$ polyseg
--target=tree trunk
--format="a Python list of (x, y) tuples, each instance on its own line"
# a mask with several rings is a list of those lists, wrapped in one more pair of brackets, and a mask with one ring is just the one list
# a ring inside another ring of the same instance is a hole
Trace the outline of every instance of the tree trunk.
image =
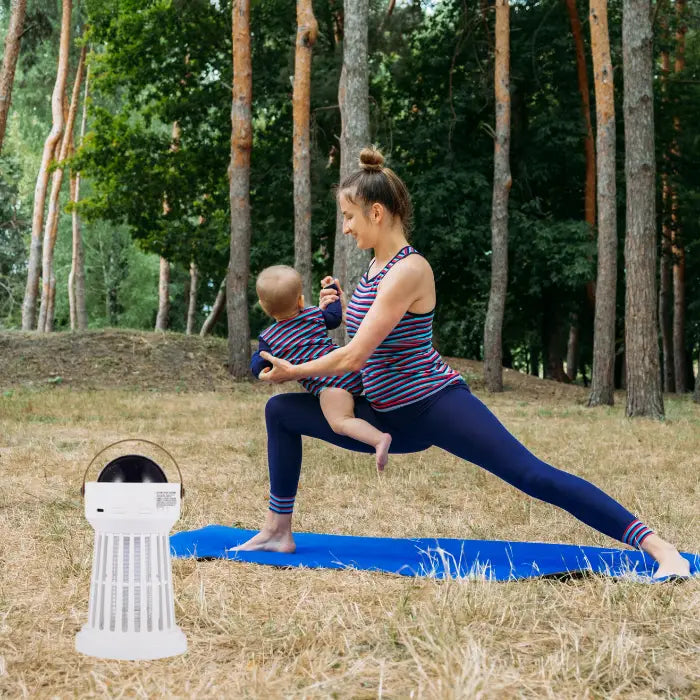
[[(343, 38), (343, 61), (338, 92), (341, 121), (340, 154), (340, 181), (358, 169), (360, 151), (370, 143), (369, 111), (368, 46), (368, 0), (344, 0)], [(366, 270), (370, 259), (370, 253), (357, 248), (342, 232), (342, 214), (338, 207), (337, 211), (333, 274), (339, 281), (348, 298), (352, 295), (359, 281)]]
[(119, 290), (119, 276), (117, 272), (121, 264), (119, 255), (120, 251), (114, 246), (113, 242), (107, 241), (109, 245), (109, 249), (105, 250), (105, 237), (99, 235), (97, 240), (100, 251), (100, 257), (102, 265), (103, 282), (105, 291), (105, 310), (109, 325), (115, 328), (118, 324), (119, 318), (118, 296)]
[(680, 224), (678, 217), (677, 193), (673, 187), (672, 194), (672, 254), (673, 264), (672, 268), (673, 298), (672, 333), (673, 341), (672, 345), (675, 387), (675, 392), (680, 394), (688, 392), (686, 365), (685, 336), (685, 312), (686, 308), (685, 291), (685, 252), (681, 237)]
[[(661, 338), (662, 386), (664, 392), (675, 392), (675, 380), (673, 360), (673, 324), (672, 249), (671, 216), (670, 149), (664, 149), (662, 156), (661, 179), (661, 233), (659, 267), (659, 292), (658, 301), (659, 333)], [(666, 45), (670, 43), (667, 20), (662, 9), (659, 17), (661, 53), (661, 99), (664, 104), (668, 104), (668, 76), (670, 72), (670, 57)]]
[(627, 415), (663, 418), (664, 410), (660, 382), (656, 283), (655, 170), (652, 69), (652, 33), (649, 0), (623, 0), (623, 65), (625, 141), (626, 221), (625, 261), (626, 267), (625, 337), (627, 391)]
[(596, 188), (595, 165), (595, 148), (591, 116), (590, 97), (584, 46), (581, 24), (576, 5), (576, 0), (566, 0), (576, 52), (577, 76), (578, 87), (581, 99), (581, 107), (585, 137), (584, 138), (585, 165), (584, 215), (592, 233), (595, 227), (595, 208)]
[[(155, 331), (166, 331), (169, 326), (170, 298), (169, 294), (170, 272), (170, 266), (168, 261), (161, 256), (160, 260), (159, 277), (159, 302), (155, 327)], [(178, 121), (174, 121), (172, 126), (171, 135), (171, 142), (170, 151), (177, 151), (179, 147), (181, 131)], [(163, 194), (162, 209), (164, 220), (171, 210), (167, 197), (167, 194)]]
[(512, 183), (509, 162), (510, 128), (510, 103), (509, 80), (510, 61), (509, 0), (496, 0), (494, 89), (496, 108), (496, 125), (494, 147), (494, 174), (491, 224), (492, 242), (491, 269), (491, 285), (484, 331), (484, 369), (486, 389), (491, 392), (503, 391), (502, 374), (502, 329), (507, 288), (508, 266), (508, 203), (509, 191)]
[[(336, 213), (336, 232), (334, 242), (333, 277), (339, 280), (341, 288), (345, 290), (349, 300), (353, 293), (346, 287), (347, 269), (347, 251), (351, 243), (343, 233), (343, 217), (339, 206), (337, 204)], [(346, 172), (351, 172), (349, 159), (344, 146), (343, 132), (345, 120), (344, 114), (346, 110), (346, 91), (347, 77), (345, 65), (343, 62), (339, 79), (338, 94), (338, 101), (341, 120), (340, 157), (339, 181), (343, 180)], [(342, 326), (330, 333), (335, 342), (340, 345), (345, 344), (347, 336), (345, 330)], [(359, 157), (359, 150), (357, 156)]]
[(197, 310), (198, 284), (198, 268), (193, 260), (190, 265), (190, 279), (188, 307), (186, 330), (186, 335), (190, 335), (193, 333)]
[(570, 325), (567, 345), (566, 374), (570, 381), (575, 382), (578, 370), (579, 329), (578, 318), (575, 318), (574, 322)]
[(542, 307), (547, 310), (542, 317), (542, 324), (541, 343), (543, 351), (543, 378), (566, 383), (568, 379), (563, 367), (564, 333), (564, 325), (561, 318), (561, 313), (556, 300), (551, 293), (544, 293)]
[[(71, 173), (71, 199), (73, 203), (72, 218), (72, 260), (68, 283), (69, 303), (71, 330), (85, 330), (87, 326), (87, 317), (85, 297), (85, 278), (84, 255), (79, 215), (76, 209), (80, 192), (80, 172)], [(85, 136), (87, 113), (87, 102), (89, 91), (89, 67), (86, 72), (82, 114), (79, 141), (81, 146)]]
[[(594, 237), (595, 225), (595, 199), (596, 195), (595, 160), (595, 148), (591, 116), (589, 86), (582, 29), (577, 7), (576, 0), (565, 0), (570, 20), (571, 30), (576, 53), (577, 77), (578, 88), (581, 99), (581, 111), (583, 120), (585, 168), (584, 207), (584, 217), (589, 227), (590, 236)], [(578, 317), (573, 318), (569, 333), (569, 345), (567, 355), (567, 376), (572, 382), (576, 377), (576, 359), (578, 351), (579, 334)], [(588, 300), (593, 308), (595, 303), (595, 282), (591, 279), (586, 285), (586, 291)]]
[(615, 326), (617, 271), (616, 185), (615, 176), (615, 161), (616, 147), (613, 74), (610, 55), (607, 9), (607, 0), (590, 0), (590, 25), (593, 60), (596, 109), (598, 236), (598, 253), (594, 324), (594, 344), (591, 377), (591, 391), (588, 401), (588, 406), (613, 405), (614, 397)]
[(62, 0), (62, 17), (57, 75), (51, 99), (52, 111), (52, 127), (45, 142), (34, 195), (31, 238), (26, 286), (22, 312), (22, 330), (34, 330), (36, 322), (36, 310), (40, 270), (42, 241), (41, 237), (43, 226), (45, 200), (49, 177), (49, 166), (63, 131), (64, 121), (64, 95), (68, 66), (70, 39), (70, 24), (72, 0)]
[(297, 0), (297, 30), (293, 95), (293, 159), (295, 238), (295, 268), (302, 277), (303, 291), (307, 306), (312, 304), (311, 202), (310, 163), (310, 137), (309, 133), (310, 111), (311, 70), (312, 50), (318, 36), (318, 25), (313, 13), (312, 0)]
[[(48, 209), (44, 230), (42, 253), (42, 290), (39, 317), (37, 327), (40, 332), (50, 332), (53, 328), (53, 300), (55, 296), (55, 277), (53, 267), (54, 250), (60, 214), (59, 199), (63, 180), (64, 168), (60, 166), (53, 170)], [(73, 139), (73, 129), (77, 112), (87, 49), (85, 44), (81, 50), (68, 113), (62, 138), (57, 161), (63, 163), (68, 155)]]
[[(662, 226), (660, 260), (660, 283), (658, 308), (662, 346), (662, 355), (663, 391), (668, 392), (675, 392), (675, 380), (673, 342), (673, 297), (671, 233), (665, 217)], [(665, 174), (662, 178), (662, 205), (665, 210), (669, 202), (669, 190), (668, 179)]]
[(159, 285), (159, 302), (157, 316), (155, 326), (155, 331), (167, 331), (168, 325), (170, 306), (169, 288), (170, 278), (170, 266), (168, 261), (164, 258), (160, 256)]
[(342, 6), (343, 0), (329, 0), (329, 9), (331, 13), (332, 30), (334, 41), (334, 47), (338, 47), (342, 43), (344, 29), (343, 26), (344, 19), (343, 14), (343, 9), (338, 9), (338, 5)]
[[(682, 227), (679, 217), (678, 192), (676, 187), (672, 185), (671, 194), (671, 222), (673, 265), (673, 348), (675, 383), (676, 393), (685, 393), (688, 389), (688, 377), (686, 369), (685, 329), (685, 312), (686, 308), (685, 291), (685, 252), (682, 236)], [(676, 0), (676, 11), (678, 23), (678, 28), (676, 34), (676, 54), (674, 68), (676, 74), (682, 72), (685, 67), (685, 34), (687, 30), (685, 23), (686, 0)], [(679, 116), (674, 116), (673, 123), (675, 135), (672, 148), (675, 163), (679, 162), (681, 154), (678, 137), (681, 129)]]
[(2, 68), (0, 72), (0, 153), (3, 144), (11, 98), (16, 66), (18, 57), (26, 12), (26, 0), (12, 0), (11, 4), (9, 25), (7, 30)]
[(249, 190), (252, 137), (251, 109), (252, 91), (251, 39), (250, 34), (250, 0), (235, 0), (232, 6), (233, 73), (234, 77), (231, 113), (232, 130), (231, 139), (230, 187), (231, 231), (230, 256), (230, 269), (227, 279), (226, 301), (227, 305), (228, 331), (229, 370), (236, 379), (247, 377), (250, 357), (250, 336), (247, 292), (248, 284), (251, 228)]
[(533, 343), (530, 346), (528, 356), (528, 373), (533, 376), (539, 377), (539, 371), (540, 355), (538, 346)]
[(200, 336), (203, 337), (209, 334), (219, 317), (226, 303), (226, 295), (227, 277), (225, 277), (220, 284), (218, 292), (211, 310), (208, 316), (204, 322), (200, 331)]

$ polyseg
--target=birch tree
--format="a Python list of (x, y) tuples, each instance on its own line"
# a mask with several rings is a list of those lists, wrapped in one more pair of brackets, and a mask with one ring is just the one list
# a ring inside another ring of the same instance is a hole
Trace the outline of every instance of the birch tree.
[(36, 323), (36, 310), (40, 270), (45, 201), (49, 178), (49, 167), (61, 138), (64, 126), (64, 96), (67, 74), (70, 43), (70, 24), (72, 5), (72, 0), (62, 0), (62, 13), (57, 74), (51, 100), (52, 118), (52, 126), (44, 145), (34, 196), (31, 238), (28, 265), (27, 280), (22, 312), (22, 330), (34, 330)]
[(303, 291), (307, 304), (312, 304), (311, 273), (311, 219), (310, 142), (309, 128), (310, 116), (311, 66), (312, 52), (318, 33), (318, 24), (314, 16), (311, 0), (297, 0), (297, 27), (293, 97), (293, 172), (294, 194), (295, 266), (302, 279)]
[(607, 0), (591, 0), (589, 19), (593, 60), (596, 112), (597, 177), (598, 249), (594, 326), (594, 343), (591, 390), (588, 401), (589, 406), (612, 405), (614, 400), (615, 316), (616, 310), (617, 258), (616, 191), (615, 168), (616, 144), (613, 71), (610, 54), (607, 8)]
[[(87, 319), (85, 285), (85, 274), (84, 253), (80, 220), (77, 208), (80, 196), (80, 171), (71, 172), (70, 189), (70, 196), (72, 204), (72, 245), (71, 268), (68, 279), (68, 294), (71, 331), (85, 330), (87, 326)], [(89, 67), (86, 71), (82, 113), (79, 137), (79, 146), (82, 145), (85, 136), (87, 117), (87, 103), (89, 92)]]
[(508, 198), (512, 181), (509, 162), (511, 109), (509, 80), (510, 58), (509, 0), (496, 0), (494, 88), (495, 92), (496, 122), (494, 145), (494, 173), (491, 224), (491, 285), (484, 331), (484, 370), (486, 389), (491, 392), (503, 391), (502, 372), (502, 330), (508, 279)]
[(252, 142), (252, 123), (251, 118), (252, 82), (250, 19), (250, 0), (234, 0), (232, 8), (233, 84), (231, 114), (231, 155), (229, 172), (230, 182), (229, 194), (231, 217), (230, 268), (227, 278), (226, 301), (227, 305), (229, 370), (235, 378), (247, 377), (250, 355), (250, 336), (247, 293), (249, 270), (251, 226), (249, 189)]
[(158, 287), (159, 295), (159, 301), (155, 324), (155, 331), (163, 332), (167, 330), (169, 321), (170, 305), (169, 284), (170, 286), (170, 262), (160, 255), (159, 262), (159, 283)]
[(664, 407), (660, 384), (659, 353), (657, 332), (655, 180), (654, 125), (653, 111), (651, 7), (649, 0), (624, 0), (622, 25), (625, 141), (626, 223), (625, 258), (626, 272), (625, 329), (627, 405), (626, 412), (628, 416), (664, 417)]
[[(359, 168), (359, 152), (370, 143), (369, 113), (368, 48), (368, 0), (344, 0), (343, 38), (343, 60), (338, 91), (338, 100), (341, 118), (340, 157), (340, 181)], [(337, 278), (349, 299), (369, 264), (370, 254), (357, 248), (342, 232), (342, 214), (338, 208), (337, 215), (333, 276)]]
[(218, 292), (211, 310), (203, 324), (199, 334), (202, 337), (208, 335), (218, 319), (226, 304), (226, 299), (227, 277), (224, 277), (219, 287)]
[(72, 145), (74, 124), (77, 112), (84, 68), (87, 47), (85, 44), (81, 50), (72, 92), (71, 100), (57, 158), (59, 164), (52, 173), (48, 210), (44, 230), (42, 252), (42, 289), (39, 316), (37, 328), (40, 332), (50, 332), (53, 328), (55, 289), (55, 276), (53, 263), (56, 238), (60, 213), (59, 201), (63, 180), (64, 168), (61, 164), (65, 161)]
[(191, 335), (194, 330), (194, 325), (196, 317), (197, 305), (199, 272), (196, 263), (192, 261), (189, 268), (190, 280), (188, 299), (188, 307), (186, 325), (186, 335)]
[[(159, 267), (159, 297), (158, 308), (155, 325), (155, 331), (167, 331), (169, 323), (170, 301), (169, 286), (170, 288), (170, 262), (161, 255)], [(180, 143), (181, 131), (179, 123), (175, 120), (172, 127), (170, 151), (178, 151)], [(167, 196), (164, 196), (162, 206), (163, 217), (167, 217), (171, 210)]]
[(21, 41), (26, 13), (26, 0), (12, 0), (10, 10), (10, 18), (6, 36), (2, 67), (0, 71), (0, 151), (1, 153), (6, 129), (7, 118), (9, 110), (17, 60), (19, 55)]

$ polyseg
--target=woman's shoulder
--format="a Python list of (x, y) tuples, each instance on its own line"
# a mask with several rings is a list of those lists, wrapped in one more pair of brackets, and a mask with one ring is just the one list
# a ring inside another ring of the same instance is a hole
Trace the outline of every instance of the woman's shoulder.
[(379, 289), (404, 297), (421, 297), (425, 295), (431, 295), (431, 291), (434, 287), (434, 277), (432, 269), (425, 257), (420, 254), (408, 254), (397, 261), (387, 272), (379, 284)]
[(429, 275), (432, 278), (432, 269), (427, 259), (418, 251), (411, 247), (403, 257), (397, 261), (387, 273), (386, 277), (405, 277), (416, 278)]

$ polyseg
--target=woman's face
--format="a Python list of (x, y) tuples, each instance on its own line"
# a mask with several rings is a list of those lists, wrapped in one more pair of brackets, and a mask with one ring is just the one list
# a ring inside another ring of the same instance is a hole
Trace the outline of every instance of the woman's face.
[(343, 233), (352, 236), (355, 240), (357, 247), (361, 249), (370, 249), (374, 247), (378, 231), (378, 227), (372, 223), (371, 219), (365, 215), (363, 208), (360, 204), (352, 202), (341, 193), (338, 197), (339, 203), (343, 217)]

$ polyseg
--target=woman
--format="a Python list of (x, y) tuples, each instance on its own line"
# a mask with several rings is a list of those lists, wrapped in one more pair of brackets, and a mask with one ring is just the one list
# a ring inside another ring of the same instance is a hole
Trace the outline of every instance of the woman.
[[(435, 445), (484, 468), (528, 494), (562, 508), (608, 536), (645, 551), (659, 563), (654, 576), (689, 575), (689, 564), (671, 544), (661, 539), (625, 508), (592, 484), (540, 461), (519, 442), (468, 389), (461, 377), (444, 362), (432, 346), (432, 323), (436, 298), (433, 274), (429, 263), (408, 244), (407, 235), (413, 213), (407, 189), (399, 177), (384, 165), (381, 153), (365, 148), (360, 155), (360, 170), (346, 178), (338, 188), (338, 201), (343, 214), (343, 231), (354, 238), (359, 249), (374, 249), (374, 258), (347, 306), (346, 322), (351, 340), (347, 345), (316, 360), (295, 365), (262, 352), (274, 367), (263, 379), (278, 383), (310, 377), (339, 375), (349, 371), (361, 371), (366, 395), (355, 402), (355, 414), (392, 436), (391, 453), (416, 452)], [(366, 445), (334, 433), (325, 421), (317, 398), (309, 394), (283, 394), (270, 398), (266, 407), (270, 480), (270, 506), (263, 529), (238, 549), (294, 552), (291, 520), (301, 467), (301, 435), (312, 436), (355, 451), (369, 451)], [(321, 291), (321, 309), (339, 297), (333, 289)], [(326, 277), (324, 287), (334, 281)]]

